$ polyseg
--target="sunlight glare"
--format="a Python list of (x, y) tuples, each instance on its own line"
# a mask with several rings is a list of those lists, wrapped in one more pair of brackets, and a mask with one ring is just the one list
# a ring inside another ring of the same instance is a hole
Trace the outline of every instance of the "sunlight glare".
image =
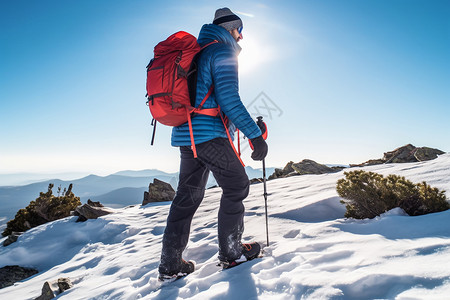
[(247, 33), (246, 35), (244, 32), (244, 39), (239, 43), (242, 48), (242, 50), (239, 56), (239, 74), (246, 74), (250, 72), (253, 72), (258, 69), (259, 66), (266, 63), (270, 60), (271, 56), (271, 48), (268, 46), (263, 46), (263, 43), (259, 40), (257, 34)]

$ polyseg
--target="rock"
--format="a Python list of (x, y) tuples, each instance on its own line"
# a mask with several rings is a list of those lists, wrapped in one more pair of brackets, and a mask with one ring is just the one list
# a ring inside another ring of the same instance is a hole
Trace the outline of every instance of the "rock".
[(104, 205), (102, 205), (99, 201), (95, 202), (94, 202), (89, 199), (88, 198), (87, 204), (93, 207), (104, 207)]
[(417, 162), (417, 160), (414, 156), (414, 152), (416, 151), (416, 147), (410, 144), (409, 144), (402, 147), (400, 147), (392, 151), (385, 153), (383, 159), (384, 163), (398, 163), (413, 162)]
[(435, 159), (440, 155), (446, 153), (441, 150), (427, 147), (416, 147), (411, 144), (407, 144), (392, 151), (384, 153), (383, 158), (379, 159), (372, 159), (360, 164), (351, 164), (350, 167), (360, 167), (388, 163), (404, 163), (417, 162)]
[(96, 219), (99, 217), (109, 214), (113, 213), (113, 211), (107, 208), (103, 207), (94, 207), (88, 204), (84, 204), (84, 205), (77, 207), (74, 213), (75, 216), (79, 216), (77, 222), (83, 222), (87, 220), (88, 219)]
[(350, 167), (357, 167), (368, 166), (382, 164), (386, 162), (382, 159), (371, 159), (364, 163), (360, 164), (350, 164)]
[(144, 192), (144, 198), (142, 204), (143, 205), (154, 202), (159, 202), (172, 201), (175, 196), (175, 192), (171, 185), (155, 178), (153, 182), (149, 184), (149, 188), (148, 192)]
[(59, 292), (61, 293), (73, 287), (73, 285), (70, 279), (68, 278), (59, 278), (57, 282), (59, 288)]
[(283, 172), (284, 174), (288, 174), (296, 171), (295, 170), (293, 167), (294, 163), (295, 162), (291, 161), (289, 162), (288, 162), (286, 166), (283, 168)]
[(268, 180), (279, 178), (289, 177), (288, 174), (292, 174), (289, 176), (292, 176), (293, 172), (295, 175), (295, 171), (292, 166), (294, 163), (295, 162), (291, 161), (287, 163), (287, 165), (282, 169), (276, 168), (273, 174), (269, 176)]
[(77, 218), (76, 222), (84, 222), (88, 220), (87, 218), (81, 215), (77, 214), (76, 215), (78, 216), (78, 220)]
[(438, 157), (438, 155), (444, 154), (446, 152), (440, 151), (442, 150), (426, 147), (420, 147), (422, 148), (417, 148), (417, 150), (414, 155), (417, 160), (420, 161), (425, 161), (434, 159)]
[(250, 184), (253, 185), (251, 184), (263, 183), (263, 178), (254, 178), (250, 180)]
[(38, 271), (34, 269), (30, 268), (21, 267), (16, 265), (11, 265), (13, 266), (7, 266), (0, 268), (0, 289), (9, 286), (13, 285), (14, 283), (25, 279), (34, 275), (38, 273)]
[(47, 281), (46, 281), (43, 286), (41, 295), (38, 297), (34, 299), (37, 300), (49, 300), (54, 298), (55, 296), (54, 290), (55, 288), (55, 283), (51, 283)]
[(322, 164), (320, 164), (312, 160), (306, 159), (298, 163), (292, 164), (292, 168), (299, 174), (301, 175), (310, 174), (320, 174), (333, 173), (337, 172), (337, 170)]
[(3, 243), (4, 248), (5, 247), (17, 241), (18, 237), (24, 232), (12, 232)]
[(330, 167), (334, 170), (336, 171), (334, 172), (338, 172), (340, 171), (349, 168), (346, 166), (334, 166)]
[(68, 278), (59, 278), (58, 280), (52, 281), (46, 281), (43, 286), (41, 295), (38, 297), (34, 299), (36, 300), (47, 300), (52, 299), (67, 290), (73, 287), (73, 285), (70, 279)]
[(319, 174), (332, 173), (337, 172), (341, 170), (341, 168), (332, 168), (322, 164), (320, 164), (312, 160), (306, 159), (298, 163), (294, 163), (291, 161), (282, 169), (275, 169), (275, 171), (270, 177), (269, 175), (269, 180), (277, 178), (284, 178), (292, 176), (302, 175), (309, 174)]
[(275, 168), (275, 170), (273, 174), (268, 177), (268, 180), (270, 180), (282, 177), (283, 175), (283, 169), (277, 168)]

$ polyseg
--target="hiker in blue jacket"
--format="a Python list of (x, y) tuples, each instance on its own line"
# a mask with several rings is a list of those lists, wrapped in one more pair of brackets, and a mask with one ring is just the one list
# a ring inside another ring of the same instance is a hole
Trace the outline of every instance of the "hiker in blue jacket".
[[(159, 274), (160, 281), (173, 280), (193, 272), (195, 267), (193, 262), (182, 260), (182, 254), (189, 240), (190, 227), (193, 216), (203, 199), (208, 176), (211, 170), (222, 191), (218, 219), (219, 260), (223, 268), (229, 268), (257, 257), (260, 252), (260, 245), (256, 243), (245, 244), (241, 242), (244, 226), (244, 208), (243, 201), (249, 193), (249, 180), (244, 168), (228, 140), (226, 131), (221, 118), (197, 114), (192, 120), (193, 133), (198, 157), (194, 158), (191, 143), (189, 127), (187, 123), (172, 129), (172, 145), (180, 148), (181, 158), (178, 189), (171, 206), (164, 235)], [(227, 118), (231, 135), (236, 127), (250, 139), (254, 147), (252, 159), (263, 160), (267, 154), (268, 147), (262, 136), (261, 131), (252, 118), (241, 101), (238, 90), (238, 55), (241, 49), (238, 43), (243, 37), (242, 32), (243, 24), (241, 19), (227, 8), (221, 8), (216, 11), (213, 23), (204, 25), (199, 33), (198, 42), (201, 47), (215, 40), (219, 41), (205, 48), (198, 59), (198, 71), (196, 97), (196, 106), (198, 106), (207, 93), (212, 84), (215, 84), (213, 92), (204, 105), (203, 108), (212, 108), (220, 106), (222, 112)]]

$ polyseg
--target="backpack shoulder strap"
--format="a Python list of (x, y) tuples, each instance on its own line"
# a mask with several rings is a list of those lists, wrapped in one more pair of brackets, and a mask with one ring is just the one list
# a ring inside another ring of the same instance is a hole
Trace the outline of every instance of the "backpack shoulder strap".
[(218, 42), (219, 41), (215, 40), (204, 45), (200, 50), (194, 57), (192, 60), (191, 66), (189, 70), (187, 75), (189, 94), (191, 101), (191, 106), (195, 106), (196, 90), (197, 84), (198, 60), (203, 50), (209, 46)]
[(218, 43), (218, 41), (216, 40), (214, 40), (210, 42), (201, 47), (201, 50), (200, 51), (213, 44)]

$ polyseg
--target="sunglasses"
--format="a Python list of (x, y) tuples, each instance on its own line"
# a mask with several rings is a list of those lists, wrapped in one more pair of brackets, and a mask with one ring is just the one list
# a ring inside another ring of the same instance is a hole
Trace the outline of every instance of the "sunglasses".
[(239, 34), (242, 34), (243, 26), (242, 24), (241, 26), (237, 28)]

